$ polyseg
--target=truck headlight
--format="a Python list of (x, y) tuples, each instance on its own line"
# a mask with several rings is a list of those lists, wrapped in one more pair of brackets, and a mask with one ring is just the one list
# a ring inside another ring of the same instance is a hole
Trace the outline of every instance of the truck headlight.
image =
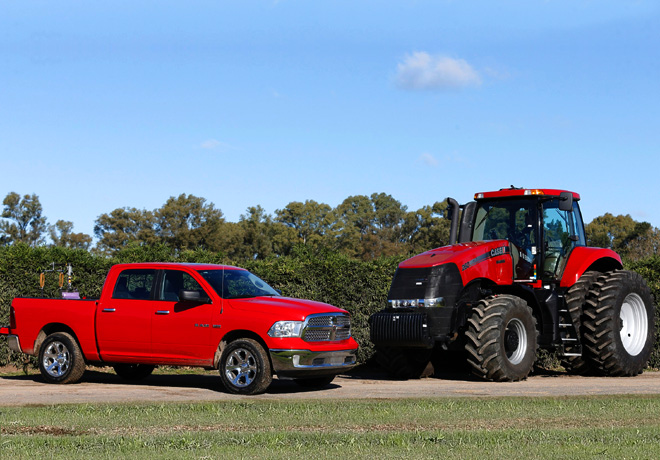
[(288, 337), (300, 337), (301, 335), (302, 327), (304, 323), (301, 321), (279, 321), (274, 323), (268, 332), (268, 336), (277, 338)]

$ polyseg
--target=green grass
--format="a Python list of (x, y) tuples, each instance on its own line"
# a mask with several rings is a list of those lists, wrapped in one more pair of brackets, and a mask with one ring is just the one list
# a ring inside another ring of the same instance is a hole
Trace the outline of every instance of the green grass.
[(444, 455), (453, 458), (560, 458), (581, 459), (604, 458), (660, 458), (660, 396), (639, 397), (452, 399), (275, 402), (262, 400), (191, 404), (89, 405), (57, 405), (41, 407), (0, 407), (0, 458), (220, 458), (351, 458), (437, 458)]

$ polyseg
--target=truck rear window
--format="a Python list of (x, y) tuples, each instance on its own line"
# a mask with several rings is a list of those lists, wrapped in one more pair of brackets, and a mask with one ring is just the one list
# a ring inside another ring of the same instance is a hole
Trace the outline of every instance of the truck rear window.
[(151, 295), (156, 276), (156, 269), (129, 269), (123, 271), (118, 277), (112, 296), (115, 299), (130, 299), (147, 300), (151, 299)]

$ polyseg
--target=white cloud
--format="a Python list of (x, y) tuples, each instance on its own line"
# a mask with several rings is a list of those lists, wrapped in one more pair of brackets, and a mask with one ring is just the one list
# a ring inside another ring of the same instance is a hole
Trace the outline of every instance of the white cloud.
[(455, 59), (444, 56), (432, 56), (425, 52), (415, 52), (411, 55), (407, 55), (402, 63), (398, 64), (397, 69), (396, 82), (398, 86), (405, 89), (422, 90), (433, 89), (437, 90), (456, 89), (471, 86), (478, 86), (482, 83), (480, 75), (463, 59)]
[(225, 150), (231, 148), (231, 146), (230, 145), (219, 141), (215, 139), (209, 139), (205, 141), (203, 141), (200, 145), (201, 149), (211, 150), (220, 149)]
[(427, 166), (431, 167), (435, 167), (438, 165), (438, 161), (432, 154), (428, 153), (424, 152), (426, 153), (422, 153), (418, 158), (417, 161)]

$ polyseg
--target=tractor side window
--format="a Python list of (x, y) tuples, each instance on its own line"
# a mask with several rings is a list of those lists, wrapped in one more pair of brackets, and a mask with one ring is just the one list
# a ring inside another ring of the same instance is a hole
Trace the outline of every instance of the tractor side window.
[(576, 202), (572, 211), (560, 211), (558, 200), (553, 200), (544, 204), (543, 225), (543, 235), (545, 250), (544, 271), (544, 275), (560, 277), (572, 248), (579, 245), (585, 245), (585, 237), (581, 222), (581, 217)]

